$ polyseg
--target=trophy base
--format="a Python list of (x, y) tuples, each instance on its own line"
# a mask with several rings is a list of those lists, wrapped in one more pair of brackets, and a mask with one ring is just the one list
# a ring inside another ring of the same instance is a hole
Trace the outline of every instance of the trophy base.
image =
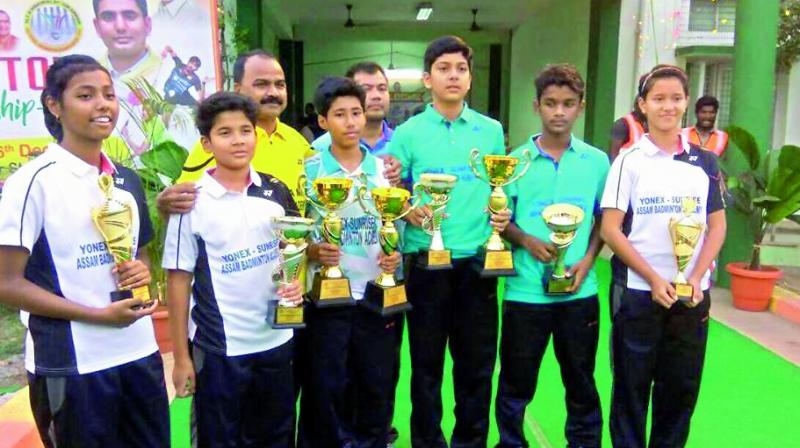
[(430, 250), (430, 251), (421, 251), (422, 259), (423, 269), (428, 270), (437, 270), (452, 269), (451, 254), (450, 250)]
[(679, 301), (685, 304), (692, 304), (694, 288), (691, 284), (681, 283), (671, 283), (675, 290), (678, 300)]
[(566, 276), (562, 278), (552, 277), (552, 269), (547, 269), (543, 278), (544, 292), (547, 295), (569, 295), (574, 293), (568, 290), (571, 288), (574, 283), (574, 276)]
[(274, 329), (301, 329), (306, 327), (304, 316), (304, 307), (302, 304), (296, 307), (280, 306), (278, 300), (270, 300), (268, 303), (267, 318), (268, 325)]
[(356, 304), (351, 292), (349, 279), (345, 278), (335, 278), (337, 279), (322, 278), (320, 274), (316, 272), (310, 296), (311, 300), (316, 307), (322, 308), (336, 306), (351, 306)]
[(373, 281), (369, 281), (366, 287), (363, 299), (359, 301), (359, 305), (364, 307), (385, 317), (408, 311), (412, 309), (412, 305), (408, 302), (404, 285), (398, 281), (398, 286), (390, 287), (382, 287)]
[(482, 249), (481, 257), (483, 260), (483, 266), (480, 272), (480, 277), (485, 278), (492, 278), (508, 276), (516, 276), (518, 272), (514, 269), (512, 251), (508, 250), (488, 250)]
[(111, 303), (133, 298), (140, 300), (141, 304), (134, 305), (131, 309), (140, 309), (152, 303), (149, 288), (148, 286), (142, 286), (137, 288), (112, 291), (110, 294)]

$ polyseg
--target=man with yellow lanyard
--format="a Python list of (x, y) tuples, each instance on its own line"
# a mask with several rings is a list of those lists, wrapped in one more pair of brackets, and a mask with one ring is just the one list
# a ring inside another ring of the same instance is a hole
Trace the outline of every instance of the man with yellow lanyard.
[[(256, 131), (257, 143), (254, 157), (251, 163), (257, 171), (275, 176), (287, 185), (292, 192), (295, 200), (302, 208), (303, 201), (300, 196), (303, 192), (299, 187), (305, 158), (315, 153), (303, 136), (279, 120), (279, 115), (285, 110), (287, 103), (287, 90), (284, 72), (278, 61), (273, 55), (262, 50), (252, 50), (239, 56), (234, 65), (234, 91), (248, 97), (255, 101), (259, 106)], [(192, 209), (196, 196), (194, 182), (207, 170), (214, 167), (216, 163), (212, 155), (204, 151), (198, 141), (189, 155), (177, 184), (167, 189), (158, 196), (158, 208), (165, 213), (185, 213)]]

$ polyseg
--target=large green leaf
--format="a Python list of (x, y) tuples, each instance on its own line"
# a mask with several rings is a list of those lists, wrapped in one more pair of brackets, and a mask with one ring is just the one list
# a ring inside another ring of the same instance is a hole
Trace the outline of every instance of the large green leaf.
[[(756, 171), (760, 165), (761, 156), (754, 137), (749, 132), (742, 128), (731, 124), (727, 129), (729, 136), (729, 141), (733, 143), (739, 150), (746, 160), (751, 171)], [(731, 170), (730, 161), (730, 154), (725, 155), (723, 163), (729, 171)]]
[(174, 182), (180, 175), (185, 161), (188, 156), (188, 152), (175, 142), (168, 141), (161, 143), (155, 147), (143, 153), (140, 157), (141, 162), (147, 167), (168, 178)]
[(137, 170), (137, 173), (142, 181), (143, 187), (146, 193), (153, 192), (159, 193), (166, 186), (158, 175), (157, 171), (151, 168), (145, 167)]
[(768, 195), (781, 198), (778, 202), (769, 204), (765, 207), (767, 211), (765, 218), (769, 223), (776, 223), (800, 210), (800, 146), (787, 145), (776, 151), (779, 152), (777, 167), (773, 170), (769, 180), (767, 191)]

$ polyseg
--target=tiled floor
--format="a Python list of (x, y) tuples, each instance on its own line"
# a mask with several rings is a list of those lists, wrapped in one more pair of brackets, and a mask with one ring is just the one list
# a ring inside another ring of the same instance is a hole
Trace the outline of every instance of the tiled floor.
[(800, 367), (800, 325), (788, 321), (770, 312), (749, 312), (736, 309), (732, 306), (730, 291), (722, 288), (713, 288), (712, 293), (712, 301), (711, 314), (712, 318), (744, 335), (760, 345), (770, 350), (779, 356)]

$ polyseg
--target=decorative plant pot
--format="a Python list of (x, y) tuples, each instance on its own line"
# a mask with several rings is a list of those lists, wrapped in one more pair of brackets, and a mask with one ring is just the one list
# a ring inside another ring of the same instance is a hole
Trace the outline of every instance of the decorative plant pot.
[(757, 271), (747, 269), (748, 264), (743, 262), (736, 262), (726, 265), (726, 271), (730, 273), (731, 277), (730, 287), (733, 298), (733, 306), (738, 309), (748, 311), (764, 311), (768, 309), (774, 287), (778, 279), (782, 278), (784, 272), (775, 266), (761, 266), (761, 269)]
[(170, 334), (169, 321), (169, 314), (165, 306), (161, 306), (152, 314), (152, 318), (156, 340), (159, 348), (160, 353), (165, 354), (173, 351), (173, 345)]

